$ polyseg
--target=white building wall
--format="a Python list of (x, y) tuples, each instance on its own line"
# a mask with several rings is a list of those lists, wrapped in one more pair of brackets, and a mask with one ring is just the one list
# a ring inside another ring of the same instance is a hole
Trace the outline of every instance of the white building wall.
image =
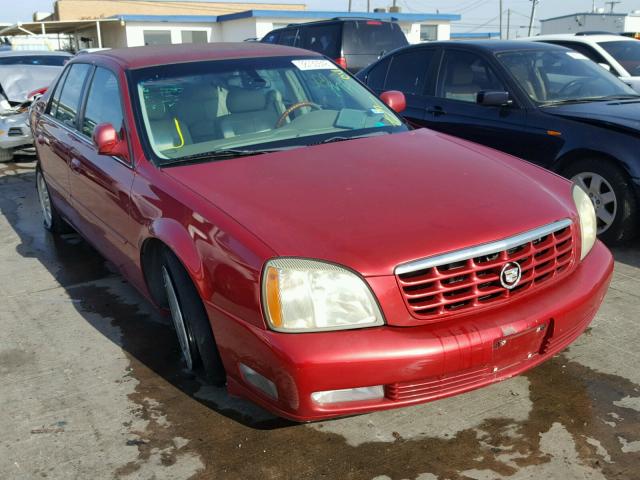
[(630, 15), (625, 18), (624, 27), (624, 32), (640, 32), (640, 15)]
[(128, 47), (141, 46), (145, 46), (144, 37), (144, 31), (169, 31), (171, 36), (171, 44), (182, 44), (182, 31), (206, 31), (208, 42), (217, 41), (222, 41), (218, 38), (214, 38), (213, 25), (208, 23), (165, 23), (161, 22), (157, 23), (140, 23), (126, 22), (126, 38)]
[(227, 42), (240, 42), (250, 38), (258, 38), (257, 27), (257, 18), (243, 18), (219, 23), (221, 26), (221, 37), (220, 41)]
[(451, 36), (451, 27), (450, 23), (440, 23), (439, 25), (438, 23), (437, 35), (437, 39), (440, 40), (450, 40)]
[(541, 22), (541, 34), (554, 34), (575, 33), (585, 31), (604, 31), (616, 33), (622, 33), (625, 29), (625, 15), (593, 15), (577, 14), (572, 16), (549, 20)]
[[(100, 25), (101, 31), (102, 43), (103, 47), (116, 48), (122, 48), (127, 47), (127, 37), (125, 28), (118, 22), (102, 22)], [(98, 46), (96, 41), (95, 46)]]

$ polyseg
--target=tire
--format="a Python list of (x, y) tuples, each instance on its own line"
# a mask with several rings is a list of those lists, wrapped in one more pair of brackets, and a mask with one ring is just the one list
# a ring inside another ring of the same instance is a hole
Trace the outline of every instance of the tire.
[(618, 166), (607, 160), (596, 158), (586, 158), (572, 163), (563, 170), (564, 175), (579, 185), (587, 192), (594, 203), (598, 220), (598, 237), (607, 244), (614, 245), (631, 239), (638, 234), (639, 217), (638, 202), (632, 185), (626, 173)]
[(43, 217), (44, 228), (53, 233), (58, 234), (67, 233), (71, 231), (70, 227), (60, 215), (53, 202), (39, 163), (36, 167), (36, 190)]
[(205, 308), (199, 294), (190, 278), (181, 263), (173, 253), (167, 250), (163, 254), (161, 269), (162, 280), (165, 290), (166, 298), (184, 361), (188, 369), (196, 372), (200, 371), (208, 382), (216, 386), (223, 386), (226, 382), (226, 375)]

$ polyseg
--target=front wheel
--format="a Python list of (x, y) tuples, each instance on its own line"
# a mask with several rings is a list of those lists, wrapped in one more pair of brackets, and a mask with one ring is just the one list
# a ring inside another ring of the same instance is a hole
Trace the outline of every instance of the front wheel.
[(205, 308), (197, 290), (181, 263), (172, 252), (166, 251), (163, 256), (161, 272), (167, 302), (180, 348), (186, 367), (192, 371), (202, 370), (207, 380), (214, 385), (221, 386), (226, 383), (226, 376)]
[(637, 234), (638, 222), (638, 202), (628, 177), (620, 167), (608, 161), (595, 158), (589, 158), (572, 163), (564, 172), (566, 177), (571, 179), (587, 193), (595, 208), (597, 219), (597, 232), (600, 239), (609, 244), (614, 244), (631, 239)]

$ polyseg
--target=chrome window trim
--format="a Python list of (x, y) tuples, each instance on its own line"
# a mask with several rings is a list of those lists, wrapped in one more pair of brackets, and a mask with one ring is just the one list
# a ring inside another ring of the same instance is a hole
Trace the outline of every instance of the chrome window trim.
[(573, 222), (569, 219), (563, 219), (541, 227), (500, 240), (439, 255), (404, 263), (397, 266), (394, 271), (395, 275), (400, 275), (414, 272), (446, 264), (458, 262), (481, 256), (494, 254), (527, 243), (536, 239), (563, 229), (572, 225)]

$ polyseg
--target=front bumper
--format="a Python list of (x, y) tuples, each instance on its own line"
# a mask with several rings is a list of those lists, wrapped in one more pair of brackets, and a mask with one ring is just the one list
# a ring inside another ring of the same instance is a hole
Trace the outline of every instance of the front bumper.
[(7, 150), (20, 150), (32, 146), (33, 142), (31, 131), (28, 125), (28, 112), (23, 112), (18, 114), (4, 116), (0, 116), (0, 149)]
[[(381, 327), (357, 330), (301, 334), (286, 334), (260, 329), (232, 318), (211, 305), (207, 307), (227, 373), (229, 392), (245, 397), (280, 416), (297, 421), (308, 421), (417, 404), (457, 394), (512, 377), (537, 365), (565, 348), (583, 332), (596, 313), (606, 293), (613, 269), (612, 256), (602, 243), (597, 242), (592, 251), (573, 273), (554, 286), (495, 309), (459, 319), (454, 318), (438, 323), (413, 327)], [(313, 392), (384, 385), (384, 398), (332, 404), (316, 404), (311, 397)], [(244, 381), (239, 369), (241, 362), (273, 382), (277, 389), (277, 400)]]

